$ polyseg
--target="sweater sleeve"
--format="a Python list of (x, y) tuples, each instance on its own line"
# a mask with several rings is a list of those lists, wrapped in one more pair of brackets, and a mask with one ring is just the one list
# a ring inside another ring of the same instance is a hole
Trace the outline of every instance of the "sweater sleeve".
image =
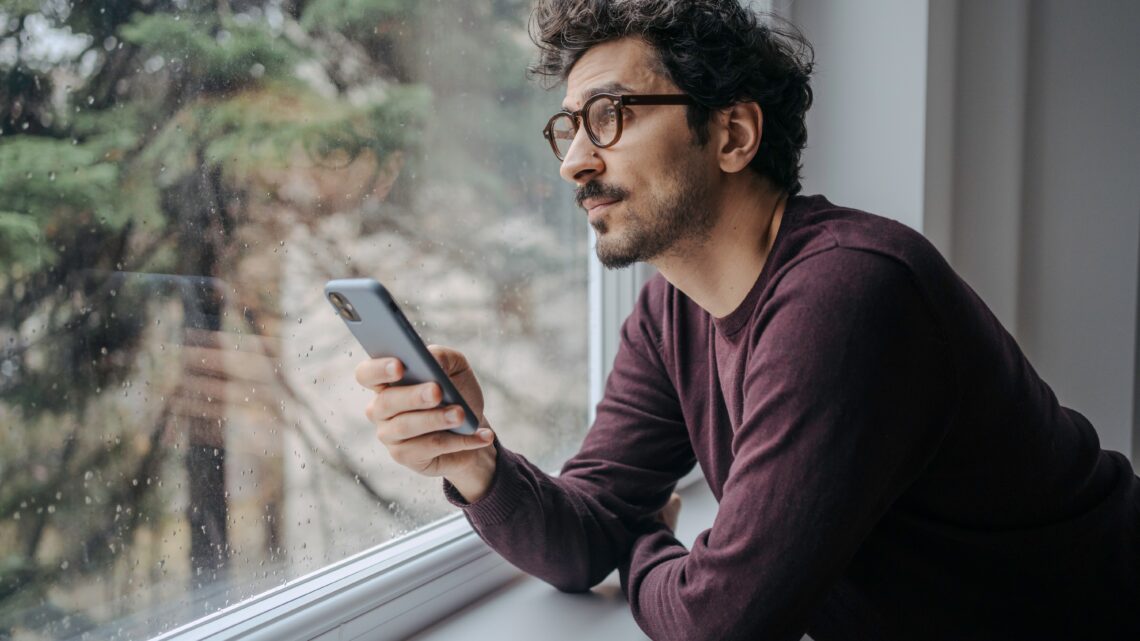
[(675, 392), (660, 355), (655, 305), (661, 295), (659, 283), (645, 287), (631, 316), (623, 324), (618, 352), (593, 424), (578, 453), (564, 465), (558, 477), (550, 476), (524, 457), (499, 445), (495, 475), (486, 494), (471, 505), (445, 480), (444, 485), (446, 498), (461, 508), (476, 531), (493, 548), (514, 565), (564, 591), (585, 591), (598, 583), (627, 559), (634, 541), (643, 533), (659, 529), (654, 516), (664, 506), (677, 482), (696, 462)]
[(713, 526), (699, 535), (689, 551), (662, 528), (640, 536), (620, 574), (638, 624), (655, 640), (800, 639), (808, 622), (878, 520), (927, 464), (944, 432), (951, 386), (943, 339), (908, 270), (891, 259), (863, 251), (834, 248), (807, 258), (788, 269), (750, 325), (746, 325), (751, 349), (743, 380), (743, 415), (731, 441), (734, 457)]

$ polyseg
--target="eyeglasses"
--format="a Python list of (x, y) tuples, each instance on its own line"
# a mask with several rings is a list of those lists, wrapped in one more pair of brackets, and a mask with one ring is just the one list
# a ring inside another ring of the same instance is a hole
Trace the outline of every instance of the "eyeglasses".
[(579, 111), (560, 111), (550, 118), (542, 133), (549, 143), (556, 157), (562, 162), (578, 131), (579, 122), (583, 122), (588, 136), (594, 145), (600, 148), (610, 147), (618, 141), (622, 132), (622, 114), (626, 107), (642, 105), (686, 105), (697, 104), (693, 98), (684, 94), (662, 94), (648, 95), (599, 93), (588, 99)]

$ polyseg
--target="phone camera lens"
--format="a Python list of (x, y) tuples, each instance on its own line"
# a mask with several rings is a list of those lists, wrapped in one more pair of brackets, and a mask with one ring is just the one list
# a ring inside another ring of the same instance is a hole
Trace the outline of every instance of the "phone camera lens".
[(358, 321), (361, 319), (351, 304), (341, 295), (335, 292), (331, 292), (328, 296), (330, 301), (336, 309), (339, 315), (350, 321)]

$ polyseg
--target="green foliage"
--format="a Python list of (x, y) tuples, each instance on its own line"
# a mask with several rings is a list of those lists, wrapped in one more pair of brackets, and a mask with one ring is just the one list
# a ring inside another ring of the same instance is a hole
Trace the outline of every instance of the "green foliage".
[(0, 147), (0, 199), (9, 210), (27, 214), (45, 222), (49, 217), (68, 211), (85, 210), (117, 223), (112, 199), (119, 171), (115, 163), (103, 162), (97, 149), (60, 140), (15, 137)]
[(316, 0), (306, 5), (301, 20), (301, 25), (308, 29), (338, 32), (357, 37), (384, 32), (400, 21), (410, 19), (419, 13), (424, 3), (420, 0)]
[(0, 13), (13, 17), (18, 17), (39, 12), (43, 9), (41, 0), (5, 0), (0, 6)]
[(201, 100), (178, 113), (156, 136), (141, 158), (150, 165), (161, 168), (158, 185), (171, 185), (191, 173), (200, 171), (203, 162), (211, 166), (223, 166), (231, 179), (240, 181), (252, 171), (264, 167), (284, 167), (296, 162), (299, 153), (304, 153), (313, 164), (329, 167), (347, 163), (369, 150), (380, 160), (397, 149), (408, 149), (418, 142), (420, 124), (431, 97), (422, 86), (398, 86), (390, 89), (384, 99), (376, 103), (358, 106), (344, 102), (331, 102), (312, 93), (287, 91), (274, 87), (221, 100)]
[(192, 84), (199, 83), (208, 90), (236, 90), (259, 83), (260, 78), (284, 75), (301, 56), (284, 38), (270, 32), (262, 25), (254, 23), (247, 24), (209, 14), (185, 17), (163, 13), (147, 15), (139, 13), (119, 31), (124, 40), (139, 46), (148, 53), (164, 56), (168, 61), (177, 60), (188, 70), (189, 76), (186, 80)]
[(0, 146), (0, 202), (6, 211), (0, 213), (0, 263), (22, 273), (45, 266), (55, 254), (50, 245), (52, 234), (63, 227), (68, 226), (77, 214), (92, 216), (113, 227), (120, 227), (127, 219), (116, 205), (119, 168), (115, 163), (107, 162), (101, 145), (81, 145), (59, 140), (34, 137), (13, 137)]
[(51, 258), (51, 253), (38, 224), (30, 215), (16, 212), (0, 211), (0, 263), (14, 270), (28, 271), (37, 269)]
[(109, 157), (120, 157), (138, 145), (142, 137), (140, 129), (144, 126), (147, 110), (144, 105), (132, 103), (119, 103), (112, 108), (99, 110), (89, 109), (76, 111), (67, 124), (71, 135), (100, 154)]

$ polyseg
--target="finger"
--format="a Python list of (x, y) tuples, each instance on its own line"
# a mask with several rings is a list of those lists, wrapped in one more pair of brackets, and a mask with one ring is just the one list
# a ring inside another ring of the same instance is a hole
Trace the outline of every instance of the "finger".
[(389, 420), (401, 414), (418, 410), (433, 409), (437, 408), (442, 400), (442, 392), (438, 384), (433, 382), (429, 382), (416, 385), (402, 386), (388, 386), (377, 392), (371, 406), (370, 417), (374, 421), (380, 421)]
[(465, 370), (469, 369), (469, 365), (464, 355), (458, 351), (448, 347), (437, 345), (429, 345), (428, 350), (434, 356), (441, 366), (445, 373), (452, 377)]
[(380, 358), (362, 361), (355, 367), (355, 377), (358, 383), (367, 388), (375, 390), (384, 385), (400, 381), (405, 373), (402, 363), (398, 359), (390, 358)]
[(491, 429), (487, 428), (481, 428), (473, 434), (469, 435), (454, 435), (459, 437), (459, 442), (460, 450), (456, 451), (478, 449), (490, 445), (494, 440), (495, 435)]
[(462, 435), (447, 431), (434, 432), (401, 442), (388, 445), (389, 452), (394, 460), (405, 466), (425, 468), (434, 460), (441, 456), (453, 453), (486, 447), (494, 441), (494, 433), (489, 428), (481, 428), (475, 435)]
[(380, 439), (387, 443), (398, 443), (419, 437), (423, 435), (461, 426), (465, 414), (460, 406), (450, 406), (441, 408), (429, 410), (405, 412), (394, 417), (390, 422)]

